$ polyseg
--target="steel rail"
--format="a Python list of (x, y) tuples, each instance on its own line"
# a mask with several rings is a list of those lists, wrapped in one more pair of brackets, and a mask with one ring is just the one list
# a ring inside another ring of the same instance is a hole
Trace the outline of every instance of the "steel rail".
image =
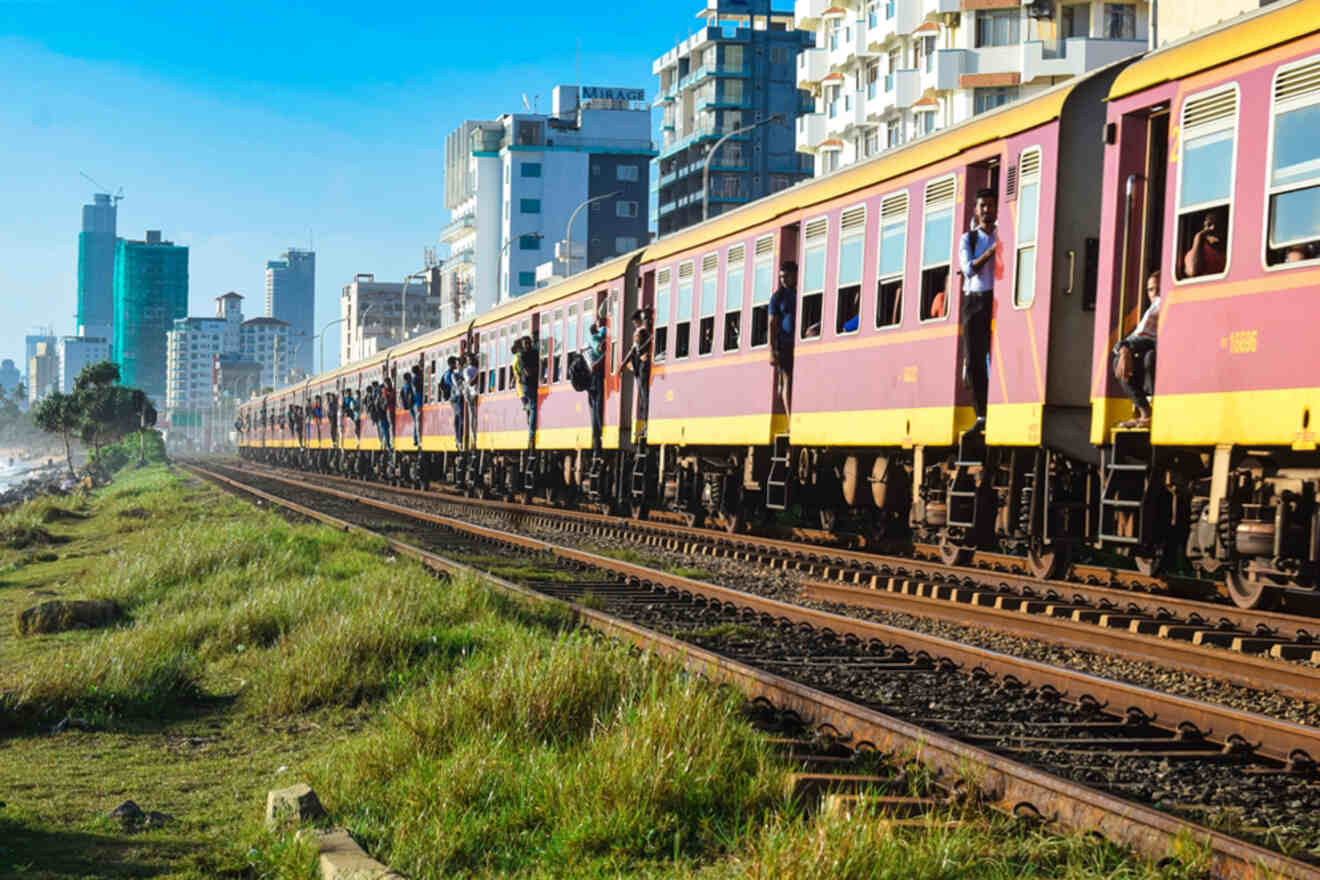
[[(1071, 831), (1096, 832), (1158, 860), (1171, 854), (1189, 837), (1210, 847), (1213, 876), (1240, 880), (1262, 880), (1267, 877), (1320, 878), (1320, 870), (1296, 860), (1158, 811), (1095, 790), (870, 709), (571, 602), (547, 597), (521, 586), (251, 486), (197, 465), (184, 465), (193, 472), (340, 529), (370, 535), (439, 572), (473, 574), (496, 587), (527, 599), (569, 608), (579, 620), (597, 630), (655, 652), (715, 681), (734, 685), (750, 697), (763, 697), (781, 710), (795, 712), (819, 730), (844, 733), (844, 739), (859, 748), (869, 746), (888, 753), (908, 752), (937, 770), (941, 777), (975, 781), (975, 794), (996, 808), (1017, 814), (1026, 808)], [(366, 502), (381, 509), (461, 528), (468, 524), (304, 483), (301, 488)], [(616, 570), (616, 564), (635, 570), (642, 568), (574, 550), (573, 557)], [(482, 529), (516, 540), (512, 542), (544, 551), (553, 545), (515, 535)], [(671, 575), (663, 576), (704, 588), (714, 587)], [(643, 568), (648, 580), (660, 579), (663, 573)], [(297, 487), (296, 481), (270, 477)]]

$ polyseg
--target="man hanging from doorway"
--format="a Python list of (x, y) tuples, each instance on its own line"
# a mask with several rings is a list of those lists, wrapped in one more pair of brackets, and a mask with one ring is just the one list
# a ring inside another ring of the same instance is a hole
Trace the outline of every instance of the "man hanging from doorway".
[(632, 314), (631, 319), (634, 329), (633, 344), (623, 359), (623, 364), (636, 375), (637, 396), (636, 425), (636, 436), (639, 443), (645, 443), (646, 427), (649, 411), (649, 395), (652, 352), (651, 347), (652, 323), (651, 310), (639, 308)]
[(987, 404), (989, 359), (994, 300), (994, 285), (998, 267), (997, 251), (999, 244), (996, 233), (997, 197), (993, 190), (983, 189), (977, 193), (975, 208), (975, 226), (962, 236), (959, 250), (961, 271), (963, 275), (963, 296), (960, 314), (965, 376), (972, 389), (976, 421), (970, 431), (980, 432), (985, 430)]
[(601, 314), (595, 323), (591, 324), (589, 330), (589, 343), (586, 354), (587, 364), (591, 372), (590, 384), (588, 388), (588, 401), (591, 421), (593, 452), (599, 454), (602, 450), (603, 415), (607, 330), (604, 314), (604, 306)]
[(770, 360), (775, 369), (776, 392), (782, 402), (785, 415), (790, 413), (797, 296), (797, 264), (793, 261), (783, 261), (780, 268), (779, 286), (772, 295), (769, 302)]

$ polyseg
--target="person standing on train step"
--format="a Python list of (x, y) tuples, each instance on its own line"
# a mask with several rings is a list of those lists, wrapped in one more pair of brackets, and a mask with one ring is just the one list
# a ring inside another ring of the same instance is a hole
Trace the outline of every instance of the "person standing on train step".
[(976, 421), (971, 430), (978, 432), (985, 429), (988, 389), (988, 361), (990, 349), (995, 280), (998, 269), (998, 241), (996, 233), (997, 195), (992, 189), (982, 189), (977, 194), (975, 208), (975, 225), (962, 237), (959, 248), (960, 268), (963, 275), (963, 296), (960, 314), (960, 329), (963, 348), (965, 376), (972, 389)]
[(410, 415), (413, 421), (412, 430), (415, 447), (420, 448), (419, 424), (420, 420), (420, 407), (417, 402), (418, 396), (413, 384), (413, 377), (411, 371), (405, 371), (403, 375), (403, 383), (399, 396), (399, 403)]
[(649, 309), (639, 308), (630, 316), (634, 328), (633, 343), (628, 352), (624, 355), (623, 362), (635, 375), (637, 388), (636, 435), (640, 442), (644, 442), (646, 426), (649, 413), (649, 397), (652, 354), (651, 337), (651, 313)]
[(381, 427), (385, 450), (393, 452), (391, 439), (393, 432), (396, 403), (395, 393), (391, 379), (386, 376), (380, 390)]
[(593, 452), (599, 454), (602, 450), (603, 415), (607, 329), (603, 316), (597, 322), (590, 325), (586, 360), (591, 372), (591, 377), (588, 392), (592, 433)]
[(1147, 278), (1147, 292), (1149, 304), (1133, 332), (1118, 342), (1114, 349), (1114, 373), (1134, 404), (1134, 418), (1119, 424), (1124, 428), (1147, 428), (1151, 425), (1152, 411), (1149, 396), (1153, 394), (1156, 345), (1161, 299), (1159, 281), (1160, 275), (1157, 270)]
[(447, 358), (447, 368), (440, 380), (441, 397), (449, 402), (452, 410), (455, 444), (457, 449), (462, 449), (464, 436), (463, 425), (463, 407), (462, 372), (459, 366), (459, 359), (454, 355)]
[(537, 420), (537, 392), (539, 381), (537, 346), (530, 336), (524, 336), (519, 339), (515, 348), (516, 356), (515, 361), (519, 382), (520, 395), (528, 426), (528, 449), (534, 449)]
[(338, 396), (335, 393), (331, 392), (327, 394), (327, 409), (332, 447), (339, 448), (340, 413)]
[(464, 404), (466, 409), (465, 418), (465, 426), (467, 433), (467, 444), (466, 448), (475, 449), (478, 429), (477, 418), (478, 395), (480, 390), (478, 359), (476, 352), (468, 352), (467, 361), (463, 371), (463, 380)]
[(786, 417), (790, 412), (797, 296), (797, 281), (798, 267), (795, 261), (783, 261), (780, 268), (779, 286), (772, 295), (769, 302), (770, 360), (775, 369), (776, 391), (782, 402)]

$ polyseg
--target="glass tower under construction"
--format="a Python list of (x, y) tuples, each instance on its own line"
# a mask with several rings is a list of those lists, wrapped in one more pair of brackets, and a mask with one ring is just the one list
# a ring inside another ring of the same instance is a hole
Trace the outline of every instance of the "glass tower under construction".
[(117, 206), (109, 194), (96, 193), (93, 204), (83, 206), (81, 231), (79, 235), (78, 263), (77, 322), (80, 334), (93, 337), (111, 338), (114, 312), (114, 269), (116, 238)]
[(186, 317), (188, 304), (188, 248), (162, 240), (160, 231), (148, 230), (145, 241), (118, 240), (115, 252), (114, 278), (113, 355), (120, 367), (122, 383), (145, 391), (161, 406), (165, 398), (167, 355), (167, 333), (171, 330), (175, 319)]

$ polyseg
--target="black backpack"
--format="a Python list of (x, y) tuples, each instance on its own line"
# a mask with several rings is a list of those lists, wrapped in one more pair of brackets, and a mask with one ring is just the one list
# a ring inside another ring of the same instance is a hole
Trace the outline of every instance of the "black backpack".
[(568, 356), (568, 377), (574, 390), (579, 391), (586, 391), (590, 388), (592, 378), (591, 369), (582, 355), (577, 352), (570, 352)]
[(400, 396), (400, 402), (404, 409), (410, 412), (413, 407), (414, 401), (414, 392), (411, 384), (407, 384), (402, 388)]

